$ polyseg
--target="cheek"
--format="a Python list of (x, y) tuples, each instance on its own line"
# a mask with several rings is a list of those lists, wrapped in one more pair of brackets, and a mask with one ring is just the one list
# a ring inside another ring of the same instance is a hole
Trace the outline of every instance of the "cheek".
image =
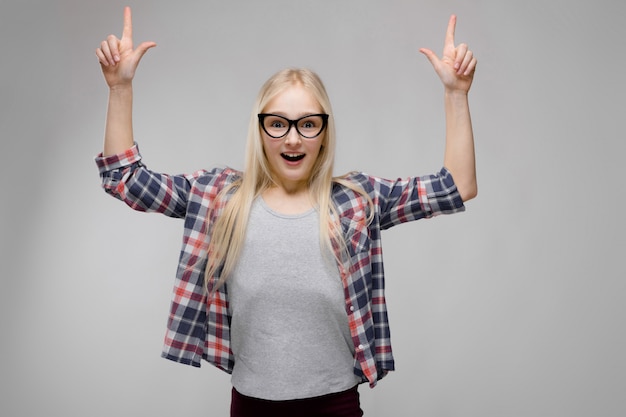
[(315, 160), (316, 159), (320, 158), (323, 154), (324, 153), (324, 149), (320, 142), (314, 146), (311, 146), (309, 153), (316, 156)]
[(271, 155), (275, 151), (276, 145), (273, 141), (268, 140), (264, 137), (262, 140), (262, 150), (266, 158)]
[(273, 152), (272, 142), (262, 139), (260, 153), (260, 157), (262, 160), (258, 162), (266, 166), (267, 169), (273, 169), (275, 164), (272, 159), (276, 157), (276, 152)]

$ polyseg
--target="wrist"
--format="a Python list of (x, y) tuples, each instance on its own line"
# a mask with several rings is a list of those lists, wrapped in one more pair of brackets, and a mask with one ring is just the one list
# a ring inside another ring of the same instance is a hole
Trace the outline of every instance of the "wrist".
[(444, 94), (444, 103), (446, 103), (446, 107), (450, 106), (453, 108), (464, 108), (468, 106), (469, 102), (468, 95), (466, 91), (458, 90), (446, 90)]
[(132, 83), (124, 83), (126, 84), (121, 84), (110, 86), (109, 89), (110, 94), (125, 94), (132, 93)]
[(466, 99), (468, 95), (468, 91), (456, 89), (450, 89), (446, 88), (444, 91), (444, 95), (445, 97)]

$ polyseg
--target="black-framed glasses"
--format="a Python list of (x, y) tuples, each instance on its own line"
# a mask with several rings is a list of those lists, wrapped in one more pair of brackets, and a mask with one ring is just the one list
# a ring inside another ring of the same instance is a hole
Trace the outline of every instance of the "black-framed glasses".
[(312, 114), (293, 120), (287, 118), (279, 115), (266, 113), (262, 113), (258, 115), (260, 125), (266, 134), (272, 138), (276, 139), (280, 139), (287, 135), (293, 125), (300, 136), (307, 139), (313, 139), (319, 136), (323, 131), (327, 125), (329, 114)]

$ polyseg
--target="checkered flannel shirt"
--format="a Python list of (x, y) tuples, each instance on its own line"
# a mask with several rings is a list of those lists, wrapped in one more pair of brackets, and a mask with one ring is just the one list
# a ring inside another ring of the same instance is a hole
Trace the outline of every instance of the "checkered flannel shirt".
[[(104, 190), (137, 211), (161, 213), (171, 217), (184, 219), (184, 236), (176, 277), (162, 356), (180, 363), (199, 367), (202, 359), (227, 372), (232, 372), (234, 360), (230, 345), (230, 317), (228, 311), (228, 284), (223, 285), (209, 298), (204, 285), (204, 272), (207, 262), (206, 258), (212, 225), (229, 199), (222, 199), (217, 207), (215, 198), (224, 187), (241, 177), (241, 172), (227, 168), (201, 170), (189, 175), (168, 175), (152, 172), (143, 164), (137, 144), (123, 154), (104, 157), (99, 154), (96, 158)], [(368, 226), (363, 220), (367, 215), (367, 203), (362, 196), (338, 184), (333, 185), (332, 198), (337, 208), (350, 257), (347, 264), (338, 266), (344, 285), (345, 300), (350, 330), (355, 349), (355, 374), (372, 387), (394, 367), (384, 289), (384, 275), (380, 231), (401, 223), (464, 210), (464, 205), (449, 172), (443, 167), (438, 174), (392, 181), (357, 173), (350, 174), (347, 178), (367, 191), (374, 204), (374, 219)], [(212, 277), (209, 287), (219, 279), (219, 275)]]

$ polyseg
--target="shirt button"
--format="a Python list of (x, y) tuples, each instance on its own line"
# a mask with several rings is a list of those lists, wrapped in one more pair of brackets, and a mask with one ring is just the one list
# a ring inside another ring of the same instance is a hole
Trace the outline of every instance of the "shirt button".
[(355, 311), (355, 309), (353, 305), (350, 306), (350, 311), (353, 312)]
[(363, 350), (364, 347), (361, 343), (358, 347), (359, 350)]

